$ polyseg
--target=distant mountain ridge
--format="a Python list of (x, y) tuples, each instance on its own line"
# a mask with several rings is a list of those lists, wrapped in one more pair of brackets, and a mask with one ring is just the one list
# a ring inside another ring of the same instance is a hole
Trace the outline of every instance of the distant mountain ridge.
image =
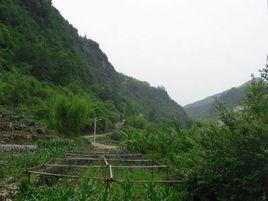
[(218, 114), (217, 107), (216, 109), (215, 101), (216, 99), (220, 102), (222, 103), (229, 108), (234, 108), (240, 105), (241, 102), (245, 96), (247, 86), (252, 82), (250, 80), (242, 85), (237, 87), (234, 87), (230, 89), (217, 94), (213, 95), (201, 100), (188, 105), (184, 106), (184, 109), (189, 116), (191, 118), (195, 120), (200, 120), (213, 119), (217, 118)]

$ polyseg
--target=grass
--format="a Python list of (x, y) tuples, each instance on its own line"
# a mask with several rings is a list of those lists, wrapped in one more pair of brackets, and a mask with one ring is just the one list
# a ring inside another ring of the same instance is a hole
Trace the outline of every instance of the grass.
[(79, 150), (79, 148), (87, 145), (86, 141), (80, 138), (78, 138), (72, 141), (70, 140), (65, 140), (57, 138), (49, 141), (38, 141), (38, 148), (35, 152), (19, 153), (9, 153), (5, 154), (1, 153), (0, 155), (0, 159), (4, 164), (0, 166), (0, 179), (4, 181), (12, 177), (18, 182), (24, 181), (25, 177), (24, 171), (28, 168), (35, 167), (40, 165), (48, 160), (53, 157), (60, 156), (61, 154), (66, 152)]

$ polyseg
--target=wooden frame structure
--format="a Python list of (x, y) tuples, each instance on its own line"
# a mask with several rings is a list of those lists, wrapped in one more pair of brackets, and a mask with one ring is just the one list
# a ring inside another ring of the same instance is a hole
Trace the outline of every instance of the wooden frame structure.
[[(38, 175), (56, 177), (64, 177), (76, 179), (82, 178), (86, 178), (102, 182), (109, 184), (113, 182), (122, 183), (127, 183), (125, 182), (140, 184), (152, 183), (159, 184), (173, 184), (186, 183), (180, 180), (172, 179), (174, 180), (169, 179), (169, 166), (162, 164), (155, 160), (149, 160), (144, 158), (142, 154), (138, 153), (137, 154), (129, 153), (107, 152), (96, 152), (92, 151), (88, 153), (80, 152), (66, 153), (60, 157), (54, 158), (43, 164), (37, 167), (31, 168), (24, 171), (28, 174), (29, 183), (31, 180), (31, 175)], [(156, 180), (141, 180), (131, 179), (131, 180), (116, 178), (115, 174), (115, 170), (119, 171), (123, 169), (127, 170), (136, 169), (143, 169), (150, 170), (153, 177), (154, 171), (159, 170), (163, 171), (166, 175), (166, 179)], [(64, 174), (51, 172), (51, 168), (76, 168), (89, 170), (92, 169), (97, 169), (103, 171), (103, 177), (94, 177), (74, 174), (70, 174), (66, 173)]]

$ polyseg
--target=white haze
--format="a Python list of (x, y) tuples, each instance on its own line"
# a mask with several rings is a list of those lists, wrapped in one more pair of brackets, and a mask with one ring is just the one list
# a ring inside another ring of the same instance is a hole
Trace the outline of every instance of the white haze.
[(196, 101), (205, 97), (243, 83), (250, 79), (251, 72), (258, 76), (258, 69), (264, 66), (266, 54), (268, 53), (268, 29), (267, 0), (135, 0), (53, 0), (53, 4), (69, 22), (75, 26), (81, 35), (85, 35), (99, 43), (102, 50), (106, 53), (116, 70), (139, 79), (147, 81), (154, 86), (163, 85), (167, 90), (172, 98), (182, 105)]

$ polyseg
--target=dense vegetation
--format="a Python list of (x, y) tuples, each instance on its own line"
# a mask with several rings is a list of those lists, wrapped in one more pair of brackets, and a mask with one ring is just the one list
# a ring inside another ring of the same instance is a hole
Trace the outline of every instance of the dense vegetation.
[(220, 121), (216, 121), (199, 123), (191, 129), (187, 130), (182, 130), (175, 126), (161, 124), (155, 123), (151, 123), (140, 117), (128, 120), (128, 128), (122, 133), (122, 146), (126, 149), (133, 151), (138, 151), (146, 154), (151, 157), (159, 159), (173, 165), (176, 170), (179, 177), (187, 183), (179, 188), (183, 196), (182, 200), (222, 201), (227, 200), (242, 201), (263, 200), (267, 200), (268, 186), (267, 178), (268, 158), (268, 64), (262, 72), (262, 80), (253, 82), (247, 89), (246, 97), (243, 101), (242, 105), (244, 109), (240, 112), (236, 113), (220, 104), (218, 106), (220, 117)]
[(122, 184), (118, 184), (114, 183), (109, 186), (104, 186), (103, 184), (87, 179), (83, 179), (76, 185), (71, 185), (69, 182), (66, 186), (57, 184), (50, 186), (42, 186), (37, 188), (36, 186), (26, 186), (23, 192), (20, 197), (20, 200), (25, 201), (35, 200), (50, 201), (52, 200), (59, 201), (75, 200), (76, 201), (93, 200), (100, 201), (98, 200), (107, 201), (127, 201), (146, 200), (150, 201), (169, 200), (176, 200), (178, 197), (178, 193), (174, 187), (170, 186), (156, 186), (151, 184), (140, 186), (135, 186), (130, 183)]
[[(122, 118), (131, 115), (138, 114), (142, 114), (151, 119), (176, 119), (183, 126), (188, 126), (191, 122), (181, 107), (170, 98), (165, 90), (161, 88), (151, 87), (148, 83), (139, 81), (116, 72), (106, 56), (100, 49), (97, 43), (84, 37), (79, 36), (76, 29), (67, 22), (51, 4), (51, 0), (0, 0), (0, 61), (1, 73), (8, 73), (10, 77), (18, 78), (15, 82), (21, 82), (21, 77), (29, 80), (24, 83), (24, 85), (18, 86), (19, 83), (13, 84), (17, 89), (18, 94), (22, 94), (21, 90), (26, 91), (27, 97), (15, 97), (18, 99), (12, 100), (17, 104), (24, 104), (20, 101), (29, 101), (28, 104), (35, 105), (35, 101), (30, 103), (31, 99), (43, 100), (44, 96), (47, 99), (51, 94), (50, 89), (61, 90), (79, 96), (87, 96), (87, 103), (89, 98), (92, 105), (106, 105), (114, 110)], [(35, 91), (29, 90), (29, 88), (38, 86), (47, 89), (39, 93)], [(7, 97), (3, 94), (7, 102), (1, 102), (1, 104), (7, 104), (11, 97)], [(34, 82), (36, 86), (25, 86), (32, 83), (33, 77), (36, 78)], [(106, 121), (113, 121), (111, 118)], [(100, 106), (99, 110), (103, 110)]]
[(230, 108), (234, 108), (238, 107), (245, 96), (247, 87), (250, 83), (250, 81), (238, 87), (234, 87), (221, 93), (216, 94), (212, 96), (208, 97), (204, 99), (191, 104), (184, 106), (184, 108), (189, 117), (196, 120), (198, 120), (217, 119), (219, 116), (218, 110), (216, 105), (216, 101), (223, 103), (226, 107)]
[(103, 132), (107, 132), (113, 128), (113, 124), (119, 121), (120, 116), (114, 105), (108, 102), (103, 102), (90, 95), (76, 85), (70, 85), (65, 87), (52, 85), (45, 82), (41, 82), (32, 76), (26, 75), (19, 73), (6, 72), (0, 70), (0, 103), (11, 108), (16, 108), (20, 114), (30, 115), (35, 120), (49, 129), (56, 129), (60, 134), (71, 135), (75, 135), (80, 134), (87, 126), (92, 127), (94, 121), (94, 117), (102, 116), (102, 121), (99, 122), (98, 129)]

